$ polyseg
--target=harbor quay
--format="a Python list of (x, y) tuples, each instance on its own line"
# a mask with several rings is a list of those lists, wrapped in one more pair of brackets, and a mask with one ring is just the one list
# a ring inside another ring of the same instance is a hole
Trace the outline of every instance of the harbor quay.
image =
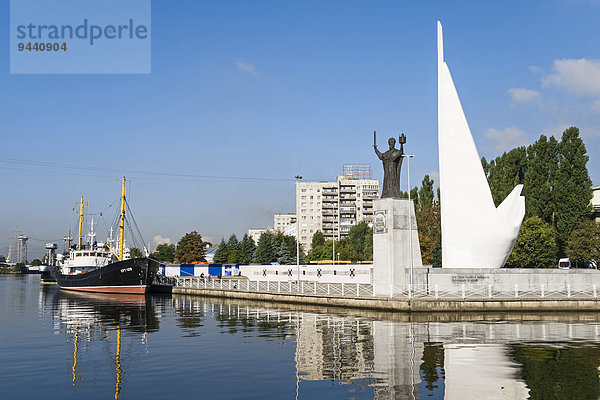
[(173, 276), (174, 270), (182, 267), (174, 265), (163, 267), (169, 276), (165, 278), (173, 284), (172, 293), (246, 300), (399, 312), (491, 312), (568, 311), (600, 311), (600, 272), (596, 270), (520, 269), (444, 269), (427, 266), (414, 269), (414, 285), (394, 285), (387, 288), (389, 295), (377, 295), (371, 280), (373, 266), (366, 264), (344, 264), (340, 265), (265, 265), (215, 266), (211, 268), (233, 269), (233, 275), (219, 277), (203, 271), (209, 266), (195, 266), (197, 276)]

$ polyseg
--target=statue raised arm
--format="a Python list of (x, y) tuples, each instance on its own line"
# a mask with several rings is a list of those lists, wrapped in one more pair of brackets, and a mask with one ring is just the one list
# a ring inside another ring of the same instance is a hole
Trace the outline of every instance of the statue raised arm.
[(403, 150), (403, 146), (406, 142), (406, 138), (404, 134), (399, 137), (399, 141), (401, 145), (400, 150), (396, 149), (395, 146), (396, 141), (393, 137), (388, 139), (389, 148), (386, 152), (382, 153), (377, 149), (376, 138), (376, 132), (374, 132), (374, 149), (379, 159), (383, 161), (384, 177), (381, 198), (401, 198), (400, 191), (400, 174), (404, 151)]

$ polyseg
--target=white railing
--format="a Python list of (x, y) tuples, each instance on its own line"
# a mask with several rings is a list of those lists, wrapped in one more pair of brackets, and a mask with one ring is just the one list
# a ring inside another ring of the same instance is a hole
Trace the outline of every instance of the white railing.
[(175, 277), (175, 286), (192, 288), (233, 291), (284, 294), (298, 294), (322, 296), (359, 298), (382, 297), (428, 299), (570, 299), (598, 299), (599, 288), (596, 284), (582, 285), (546, 285), (542, 284), (520, 285), (500, 285), (486, 284), (482, 285), (466, 284), (440, 285), (412, 285), (392, 286), (382, 295), (374, 296), (373, 284), (349, 283), (326, 283), (311, 281), (255, 281), (237, 279), (208, 279), (196, 277)]

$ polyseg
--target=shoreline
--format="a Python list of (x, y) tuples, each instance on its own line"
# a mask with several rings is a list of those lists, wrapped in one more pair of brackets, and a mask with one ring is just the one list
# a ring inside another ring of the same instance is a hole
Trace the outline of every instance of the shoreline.
[(172, 294), (260, 301), (266, 302), (323, 306), (332, 307), (374, 310), (393, 312), (413, 312), (417, 313), (440, 312), (480, 312), (541, 311), (545, 312), (576, 311), (600, 311), (600, 300), (574, 297), (565, 299), (546, 298), (542, 299), (513, 298), (477, 299), (445, 299), (423, 298), (419, 299), (372, 297), (341, 297), (333, 296), (287, 293), (283, 294), (251, 291), (195, 288), (173, 286)]

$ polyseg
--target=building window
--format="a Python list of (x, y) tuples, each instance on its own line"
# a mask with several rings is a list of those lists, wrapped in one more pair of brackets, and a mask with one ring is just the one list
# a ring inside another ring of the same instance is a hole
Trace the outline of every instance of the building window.
[(304, 200), (306, 199), (306, 196), (301, 196), (301, 199)]
[(306, 216), (302, 216), (302, 220), (306, 220)]
[(302, 202), (301, 205), (302, 206), (304, 207), (308, 204), (306, 202)]
[(306, 189), (301, 189), (301, 192), (306, 192)]

